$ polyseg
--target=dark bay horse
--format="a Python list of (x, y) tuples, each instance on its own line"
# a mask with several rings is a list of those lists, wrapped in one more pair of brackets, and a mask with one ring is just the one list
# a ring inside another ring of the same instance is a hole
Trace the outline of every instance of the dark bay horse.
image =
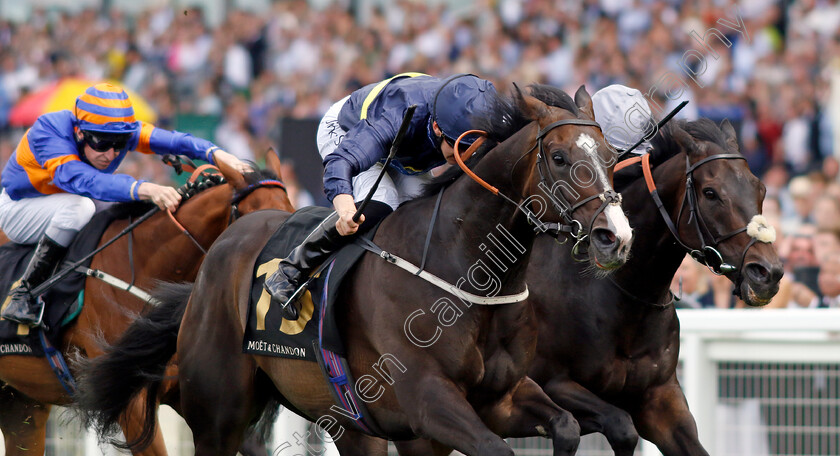
[[(573, 413), (584, 433), (600, 432), (606, 436), (617, 456), (632, 456), (640, 435), (657, 445), (664, 456), (709, 455), (698, 440), (697, 429), (676, 376), (679, 350), (679, 325), (669, 285), (688, 248), (700, 250), (706, 245), (721, 253), (722, 262), (709, 250), (711, 267), (728, 276), (747, 305), (764, 305), (776, 294), (782, 273), (780, 260), (768, 237), (756, 243), (762, 229), (750, 223), (761, 211), (765, 190), (739, 153), (734, 128), (725, 120), (720, 127), (706, 119), (688, 123), (674, 122), (653, 139), (654, 150), (650, 157), (652, 180), (667, 212), (668, 220), (658, 210), (638, 163), (614, 174), (635, 232), (633, 251), (627, 263), (607, 279), (594, 277), (564, 254), (568, 246), (558, 246), (550, 236), (538, 236), (526, 276), (540, 327), (537, 354), (529, 374), (557, 404)], [(449, 449), (430, 450), (427, 442), (418, 441), (398, 444), (401, 455), (448, 454)], [(668, 222), (672, 223), (680, 240), (669, 229)], [(725, 264), (736, 267), (726, 271)], [(753, 229), (741, 230), (751, 224)]]
[[(137, 226), (129, 236), (125, 236), (93, 257), (90, 268), (103, 271), (127, 282), (133, 281), (141, 289), (150, 290), (158, 280), (187, 281), (194, 279), (204, 254), (164, 213), (158, 213)], [(68, 405), (72, 399), (61, 385), (45, 358), (9, 355), (0, 358), (0, 429), (3, 433), (7, 456), (40, 454), (44, 452), (45, 430), (51, 404)], [(274, 153), (269, 153), (267, 160), (270, 170), (243, 175), (220, 164), (220, 170), (228, 183), (204, 190), (185, 202), (174, 214), (175, 218), (195, 239), (206, 250), (231, 222), (234, 202), (237, 216), (268, 208), (293, 210), (283, 188), (271, 183), (278, 183), (279, 161)], [(77, 319), (66, 328), (59, 348), (65, 356), (78, 351), (84, 356), (95, 357), (101, 355), (100, 338), (113, 343), (147, 304), (135, 296), (92, 278), (87, 278), (84, 291), (84, 306)], [(123, 430), (126, 435), (138, 435), (133, 427), (141, 423), (142, 409), (132, 406), (127, 412)], [(128, 225), (129, 220), (116, 220), (103, 234), (102, 243), (108, 241)], [(152, 446), (142, 453), (160, 455), (167, 454), (162, 440), (159, 436)], [(129, 260), (129, 238), (132, 244), (133, 265)]]
[[(511, 448), (498, 436), (546, 435), (553, 439), (556, 455), (573, 455), (579, 440), (579, 427), (571, 415), (555, 405), (525, 373), (535, 352), (537, 322), (530, 304), (519, 301), (502, 305), (482, 305), (474, 294), (457, 305), (447, 292), (368, 253), (352, 271), (341, 292), (339, 314), (352, 375), (379, 383), (364, 391), (381, 393), (366, 405), (385, 438), (431, 437), (468, 455), (513, 455)], [(148, 386), (151, 396), (162, 380), (148, 381), (162, 373), (165, 359), (177, 351), (182, 411), (194, 434), (196, 455), (233, 455), (247, 427), (260, 413), (271, 396), (308, 418), (328, 427), (343, 455), (385, 455), (381, 440), (363, 434), (352, 421), (332, 410), (333, 399), (316, 363), (243, 354), (241, 348), (254, 262), (275, 229), (289, 215), (264, 211), (244, 217), (230, 227), (211, 248), (194, 284), (135, 324), (108, 354), (90, 362), (80, 383), (80, 406), (102, 430), (114, 425), (121, 407), (133, 394)], [(573, 99), (553, 88), (532, 87), (532, 94), (559, 98), (554, 108), (531, 96), (500, 98), (491, 120), (491, 145), (470, 160), (473, 172), (511, 200), (498, 197), (455, 168), (444, 174), (432, 193), (443, 195), (426, 260), (429, 272), (453, 284), (463, 277), (464, 291), (497, 297), (523, 294), (525, 269), (535, 236), (533, 214), (523, 210), (542, 205), (544, 222), (569, 223), (554, 204), (576, 219), (590, 237), (587, 259), (600, 267), (615, 268), (624, 262), (631, 235), (616, 197), (611, 194), (611, 156), (594, 121), (591, 99), (582, 87)], [(419, 264), (436, 200), (431, 194), (403, 205), (383, 221), (373, 242), (415, 264)], [(502, 251), (486, 253), (490, 237), (507, 239), (513, 259), (501, 260)], [(108, 395), (112, 383), (119, 382), (122, 396)], [(542, 203), (542, 186), (558, 199)], [(124, 376), (116, 366), (134, 366), (134, 372)], [(150, 360), (151, 346), (157, 344), (159, 352)], [(500, 267), (489, 266), (495, 257)], [(132, 354), (131, 346), (144, 348)]]

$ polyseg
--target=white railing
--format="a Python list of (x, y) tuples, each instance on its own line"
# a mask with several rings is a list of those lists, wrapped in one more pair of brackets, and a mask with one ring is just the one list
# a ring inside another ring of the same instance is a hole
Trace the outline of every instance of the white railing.
[[(799, 454), (837, 454), (840, 437), (840, 411), (837, 388), (840, 369), (840, 309), (738, 309), (734, 310), (680, 310), (681, 336), (681, 383), (692, 412), (697, 421), (701, 441), (710, 453), (723, 456), (730, 454)], [(645, 446), (644, 456), (658, 455), (655, 448)]]

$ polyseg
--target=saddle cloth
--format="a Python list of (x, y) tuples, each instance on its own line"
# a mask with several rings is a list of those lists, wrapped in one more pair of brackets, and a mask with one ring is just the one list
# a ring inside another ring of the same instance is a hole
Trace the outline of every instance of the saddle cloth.
[[(83, 302), (83, 291), (86, 275), (73, 271), (47, 291), (42, 297), (46, 304), (43, 320), (47, 327), (46, 333), (47, 339), (56, 346), (61, 333), (61, 328), (74, 320), (81, 310)], [(89, 223), (76, 237), (70, 247), (62, 265), (57, 265), (56, 272), (60, 271), (67, 265), (74, 263), (90, 253), (96, 248), (105, 230), (113, 221), (142, 215), (153, 207), (148, 203), (126, 203), (113, 206), (95, 215)], [(0, 262), (3, 266), (0, 270), (0, 306), (7, 301), (9, 292), (22, 275), (34, 252), (35, 244), (22, 245), (10, 242), (0, 247)], [(0, 356), (13, 354), (18, 355), (43, 356), (43, 349), (37, 332), (24, 325), (0, 319)], [(88, 259), (83, 266), (89, 266), (92, 259)]]
[[(304, 240), (310, 232), (333, 211), (320, 207), (307, 207), (295, 212), (277, 229), (260, 254), (254, 268), (247, 323), (243, 344), (243, 353), (316, 361), (316, 355), (313, 351), (313, 342), (319, 340), (319, 328), (321, 332), (321, 345), (341, 356), (345, 354), (334, 312), (338, 289), (342, 280), (364, 253), (364, 249), (352, 242), (328, 260), (328, 267), (313, 282), (298, 302), (300, 318), (296, 321), (289, 321), (282, 318), (279, 308), (271, 305), (270, 295), (263, 288), (264, 280), (277, 269), (279, 262)], [(365, 237), (372, 237), (376, 229), (366, 232)]]

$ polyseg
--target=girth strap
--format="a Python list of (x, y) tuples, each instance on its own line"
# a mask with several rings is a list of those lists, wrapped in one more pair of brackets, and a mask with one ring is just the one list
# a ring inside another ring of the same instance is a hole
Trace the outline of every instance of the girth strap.
[(481, 296), (464, 291), (452, 284), (436, 276), (397, 256), (382, 249), (371, 241), (361, 236), (354, 241), (363, 248), (392, 264), (420, 277), (430, 283), (447, 292), (456, 296), (465, 301), (482, 305), (496, 305), (516, 303), (524, 301), (529, 295), (529, 291), (526, 284), (525, 290), (519, 293), (512, 295), (487, 297), (489, 296)]

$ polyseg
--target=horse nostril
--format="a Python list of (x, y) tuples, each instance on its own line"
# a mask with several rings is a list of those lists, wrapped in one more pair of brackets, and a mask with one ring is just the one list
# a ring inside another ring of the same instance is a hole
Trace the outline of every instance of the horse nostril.
[(604, 246), (611, 246), (615, 244), (617, 240), (615, 233), (607, 229), (600, 228), (593, 230), (592, 237), (599, 245)]
[(771, 272), (764, 266), (758, 263), (748, 263), (745, 268), (746, 273), (753, 282), (765, 284), (767, 283), (771, 283), (771, 276), (776, 274), (771, 274)]

